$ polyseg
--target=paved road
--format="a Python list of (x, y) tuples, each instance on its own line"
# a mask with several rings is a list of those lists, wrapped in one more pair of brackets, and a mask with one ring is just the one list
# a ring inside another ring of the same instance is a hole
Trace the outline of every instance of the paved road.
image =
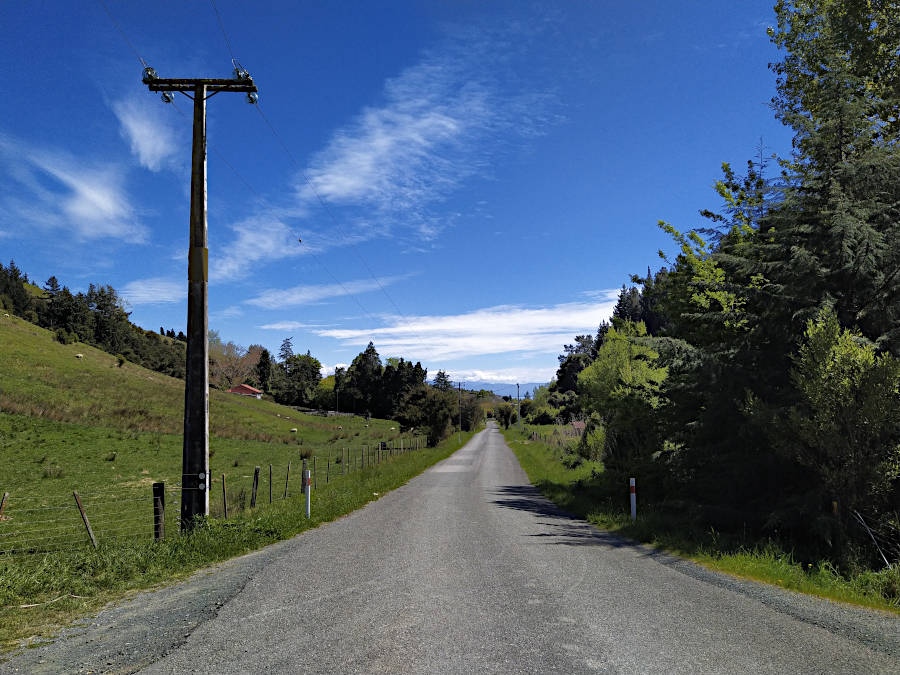
[(137, 598), (76, 627), (52, 645), (24, 653), (0, 667), (0, 672), (289, 673), (647, 673), (823, 673), (900, 672), (900, 621), (892, 616), (862, 611), (719, 575), (605, 534), (553, 507), (534, 490), (498, 431), (490, 427), (450, 458), (407, 484), (348, 517), (196, 576), (189, 582)]

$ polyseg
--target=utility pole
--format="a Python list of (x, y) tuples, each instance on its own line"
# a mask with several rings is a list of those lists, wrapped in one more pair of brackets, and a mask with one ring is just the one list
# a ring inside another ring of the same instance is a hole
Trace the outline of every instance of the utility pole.
[(181, 530), (192, 530), (197, 515), (207, 516), (209, 512), (209, 487), (207, 478), (209, 474), (208, 343), (208, 285), (206, 135), (206, 100), (220, 92), (246, 92), (249, 103), (255, 103), (257, 88), (248, 72), (235, 62), (234, 79), (196, 78), (169, 79), (159, 78), (153, 68), (145, 67), (142, 80), (150, 91), (162, 92), (162, 101), (172, 103), (174, 92), (179, 92), (194, 101), (188, 269), (188, 302), (186, 370), (183, 448), (181, 518)]
[(520, 402), (519, 395), (519, 383), (517, 383), (517, 419), (520, 428), (522, 427), (521, 420)]
[(459, 420), (458, 445), (459, 443), (461, 446), (461, 423), (462, 419), (461, 410), (461, 381), (458, 384), (458, 391), (459, 393), (458, 398)]

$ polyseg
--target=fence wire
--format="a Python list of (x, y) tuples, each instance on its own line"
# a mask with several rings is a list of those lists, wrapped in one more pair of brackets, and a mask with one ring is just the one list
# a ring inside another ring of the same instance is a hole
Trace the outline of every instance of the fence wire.
[[(5, 494), (0, 486), (3, 502), (0, 511), (0, 555), (40, 554), (82, 550), (93, 546), (91, 532), (98, 546), (138, 544), (154, 540), (155, 530), (153, 484), (149, 480), (141, 484), (126, 484), (113, 488), (78, 494), (84, 517), (73, 493), (46, 495), (32, 494), (11, 490)], [(382, 442), (355, 448), (344, 447), (305, 457), (314, 489), (352, 478), (398, 456), (427, 447), (420, 439), (404, 439), (404, 443)], [(221, 518), (233, 515), (251, 508), (253, 499), (254, 468), (242, 466), (238, 472), (226, 470), (223, 483), (222, 472), (211, 472), (208, 478), (210, 517)], [(301, 474), (303, 457), (284, 465), (260, 465), (256, 488), (255, 509), (302, 495)], [(182, 494), (186, 489), (176, 482), (164, 484), (164, 530), (170, 535), (179, 531)]]

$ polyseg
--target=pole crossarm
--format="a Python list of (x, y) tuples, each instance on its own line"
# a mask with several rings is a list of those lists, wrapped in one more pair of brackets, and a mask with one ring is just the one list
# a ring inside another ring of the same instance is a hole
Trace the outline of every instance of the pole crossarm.
[(196, 90), (197, 86), (205, 86), (209, 92), (225, 91), (247, 93), (256, 93), (258, 89), (251, 78), (241, 80), (218, 78), (155, 78), (145, 83), (150, 91), (158, 92), (171, 91), (187, 92)]

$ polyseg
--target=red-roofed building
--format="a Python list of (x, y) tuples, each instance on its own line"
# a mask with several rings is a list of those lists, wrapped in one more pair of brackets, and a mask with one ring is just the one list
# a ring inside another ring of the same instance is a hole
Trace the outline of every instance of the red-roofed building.
[(241, 384), (230, 388), (227, 392), (247, 396), (252, 396), (258, 399), (261, 399), (263, 392), (260, 390), (246, 384)]

